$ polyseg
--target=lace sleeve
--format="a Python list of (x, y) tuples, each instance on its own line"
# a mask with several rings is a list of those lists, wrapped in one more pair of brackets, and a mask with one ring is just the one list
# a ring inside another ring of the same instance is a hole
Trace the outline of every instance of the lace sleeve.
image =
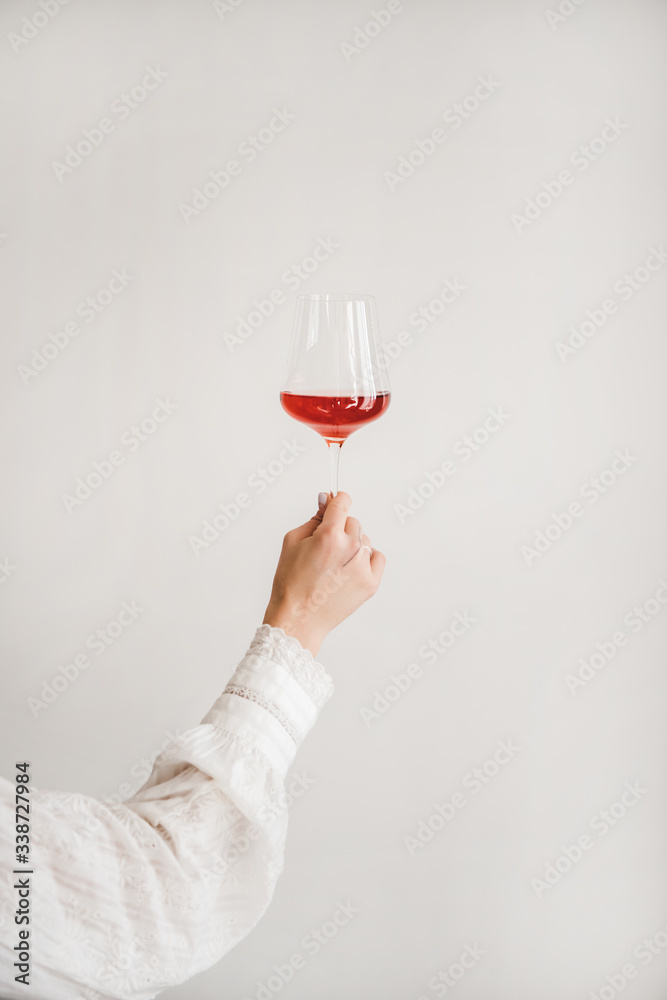
[(251, 642), (246, 655), (256, 655), (267, 660), (276, 661), (300, 685), (313, 702), (316, 708), (320, 709), (333, 694), (333, 682), (320, 663), (315, 661), (310, 651), (303, 648), (295, 637), (289, 636), (280, 628), (264, 624), (259, 627)]
[[(229, 731), (230, 724), (239, 736), (245, 733), (244, 721), (261, 720), (265, 728), (271, 730), (273, 738), (270, 745), (261, 738), (257, 745), (265, 749), (274, 765), (284, 774), (294, 758), (296, 750), (313, 724), (319, 711), (333, 693), (333, 683), (323, 666), (315, 660), (310, 652), (302, 647), (296, 638), (289, 636), (280, 628), (262, 624), (257, 629), (244, 658), (227, 685), (221, 696), (203, 721), (221, 727), (223, 715), (225, 728)], [(238, 704), (239, 698), (250, 704), (246, 707)], [(267, 714), (275, 723), (268, 723)], [(250, 705), (258, 707), (260, 714), (254, 709)]]
[[(285, 776), (301, 743), (333, 689), (330, 678), (307, 650), (280, 629), (262, 625), (226, 687), (200, 725), (182, 734), (158, 756), (148, 781), (129, 799), (109, 807), (91, 796), (33, 789), (31, 804), (35, 871), (39, 871), (39, 892), (34, 894), (33, 933), (40, 946), (35, 950), (30, 996), (38, 1000), (151, 1000), (163, 989), (183, 982), (216, 963), (253, 928), (270, 904), (283, 865), (287, 820)], [(23, 996), (26, 988), (15, 985), (11, 945), (0, 937), (0, 980), (3, 998)], [(10, 854), (12, 812), (11, 789), (7, 782), (7, 803), (0, 795), (0, 845)], [(15, 900), (12, 876), (0, 885), (0, 913)]]

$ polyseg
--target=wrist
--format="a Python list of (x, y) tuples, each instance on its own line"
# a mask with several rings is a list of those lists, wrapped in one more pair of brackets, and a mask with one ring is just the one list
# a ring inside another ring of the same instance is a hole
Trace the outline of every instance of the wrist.
[(320, 631), (302, 620), (303, 615), (285, 606), (274, 606), (270, 604), (267, 609), (262, 623), (284, 630), (286, 635), (296, 638), (303, 648), (309, 650), (314, 658), (318, 655), (324, 636)]

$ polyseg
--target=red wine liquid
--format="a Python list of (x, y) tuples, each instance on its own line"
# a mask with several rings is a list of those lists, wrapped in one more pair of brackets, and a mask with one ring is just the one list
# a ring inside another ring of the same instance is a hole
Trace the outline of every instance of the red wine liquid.
[(376, 419), (386, 410), (390, 401), (390, 392), (370, 396), (342, 397), (303, 395), (281, 392), (281, 404), (289, 415), (306, 424), (328, 440), (343, 441), (352, 433), (368, 422)]

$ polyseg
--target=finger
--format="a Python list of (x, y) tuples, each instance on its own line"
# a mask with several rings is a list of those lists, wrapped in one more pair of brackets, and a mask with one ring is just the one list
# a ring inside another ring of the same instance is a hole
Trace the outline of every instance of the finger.
[(368, 535), (363, 534), (361, 538), (360, 553), (359, 552), (360, 559), (366, 560), (370, 563), (373, 553), (373, 549)]
[(378, 586), (386, 564), (386, 557), (380, 550), (374, 549), (370, 559), (370, 567), (374, 578)]
[(318, 495), (318, 512), (310, 519), (321, 523), (327, 504), (330, 498), (329, 494), (321, 491)]
[(321, 524), (327, 504), (330, 498), (328, 494), (320, 493), (318, 497), (318, 511), (308, 521), (292, 530), (292, 534), (297, 541), (312, 535), (317, 528)]
[(322, 521), (323, 526), (328, 526), (344, 528), (351, 502), (350, 496), (346, 493), (341, 491), (337, 493), (335, 497), (330, 498), (326, 507)]
[(368, 536), (364, 534), (360, 533), (358, 545), (354, 553), (343, 565), (349, 565), (354, 559), (368, 563), (373, 550)]
[(362, 528), (359, 520), (353, 517), (348, 517), (346, 520), (344, 530), (348, 536), (356, 541), (360, 541), (363, 534)]

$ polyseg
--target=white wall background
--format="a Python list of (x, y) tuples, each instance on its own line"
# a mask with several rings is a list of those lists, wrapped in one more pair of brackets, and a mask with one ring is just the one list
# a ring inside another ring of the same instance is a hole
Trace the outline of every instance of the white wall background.
[[(223, 688), (262, 617), (283, 533), (313, 514), (317, 492), (328, 487), (327, 450), (314, 433), (290, 421), (277, 402), (296, 296), (280, 277), (310, 253), (321, 236), (340, 245), (299, 290), (374, 293), (386, 344), (408, 329), (414, 340), (390, 365), (394, 399), (386, 417), (351, 439), (342, 453), (341, 487), (388, 565), (379, 595), (328, 639), (320, 655), (337, 688), (293, 768), (315, 782), (293, 808), (285, 869), (270, 909), (254, 933), (213, 970), (164, 995), (173, 998), (249, 997), (345, 899), (360, 913), (281, 990), (290, 1000), (404, 1000), (439, 995), (428, 982), (476, 942), (486, 954), (451, 991), (460, 1000), (577, 1000), (621, 991), (624, 964), (637, 969), (622, 991), (629, 1000), (662, 1000), (667, 986), (665, 731), (666, 541), (665, 319), (667, 267), (636, 271), (666, 238), (665, 3), (658, 0), (563, 0), (558, 21), (556, 0), (405, 0), (386, 28), (346, 61), (342, 48), (384, 3), (236, 0), (235, 6), (180, 0), (72, 0), (32, 33), (22, 20), (41, 9), (33, 0), (7, 0), (1, 5), (3, 157), (0, 221), (4, 305), (1, 529), (3, 640), (2, 767), (28, 756), (37, 787), (79, 790), (102, 798), (140, 787), (137, 776), (169, 736), (197, 724)], [(293, 438), (307, 449), (209, 548), (196, 556), (188, 540)], [(86, 638), (133, 599), (145, 610), (135, 623), (49, 705), (35, 713), (29, 703), (86, 645)], [(274, 108), (287, 108), (295, 119), (198, 215), (186, 223), (178, 208), (272, 118)], [(499, 405), (511, 418), (419, 511), (400, 520), (395, 508)], [(159, 396), (178, 408), (86, 501), (68, 511), (63, 499), (154, 407)], [(78, 303), (105, 287), (114, 268), (134, 276), (121, 293), (38, 373), (20, 369), (77, 315)], [(413, 857), (403, 840), (458, 790), (468, 804)], [(287, 300), (233, 353), (223, 337), (276, 287)], [(384, 175), (438, 126), (447, 138), (411, 177), (391, 188)], [(410, 690), (367, 726), (360, 713), (413, 661), (424, 668)], [(492, 756), (500, 739), (522, 748), (476, 796), (462, 786), (466, 773)], [(565, 678), (620, 629), (628, 642), (573, 695)], [(576, 500), (583, 515), (529, 565), (521, 549)], [(80, 164), (58, 179), (53, 164), (106, 116), (115, 126)], [(585, 833), (593, 847), (546, 892), (530, 883)], [(458, 610), (477, 622), (432, 666), (419, 649), (446, 629)], [(574, 181), (519, 232), (512, 218), (565, 168)], [(594, 504), (580, 493), (585, 483), (609, 467), (618, 448), (637, 459)], [(564, 361), (555, 348), (611, 297), (618, 309)], [(409, 318), (438, 294), (448, 278), (467, 288), (420, 333)], [(149, 66), (167, 76), (123, 121), (112, 103), (141, 82)], [(482, 75), (500, 85), (458, 129), (446, 110), (472, 93)], [(646, 790), (604, 836), (594, 817), (621, 797), (627, 781)], [(585, 171), (575, 150), (601, 135), (608, 117), (626, 126)], [(623, 275), (637, 271), (637, 291), (628, 296)], [(648, 601), (645, 622), (625, 616)]]

